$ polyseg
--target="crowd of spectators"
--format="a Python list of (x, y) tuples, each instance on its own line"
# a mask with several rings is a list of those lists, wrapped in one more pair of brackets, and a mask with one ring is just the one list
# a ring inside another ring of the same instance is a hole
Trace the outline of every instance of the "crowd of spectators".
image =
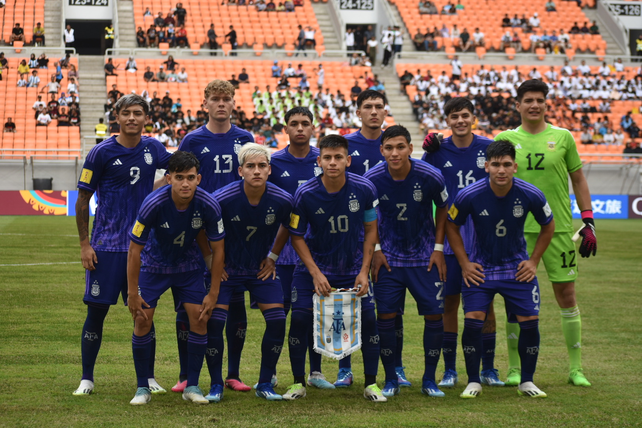
[(175, 7), (165, 14), (161, 11), (154, 17), (148, 6), (143, 15), (143, 19), (144, 25), (147, 25), (148, 19), (152, 21), (146, 31), (140, 25), (137, 29), (136, 36), (138, 47), (158, 47), (160, 43), (168, 43), (170, 47), (188, 47), (189, 43), (187, 31), (185, 27), (186, 19), (188, 12), (179, 1)]

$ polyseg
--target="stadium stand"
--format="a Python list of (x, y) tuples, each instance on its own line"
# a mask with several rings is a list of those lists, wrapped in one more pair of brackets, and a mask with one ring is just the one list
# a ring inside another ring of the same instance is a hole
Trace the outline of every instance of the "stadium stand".
[(24, 31), (24, 44), (32, 44), (33, 30), (37, 22), (44, 23), (44, 0), (7, 0), (4, 8), (0, 10), (0, 14), (2, 18), (1, 30), (2, 34), (2, 39), (5, 43), (9, 44), (12, 31), (16, 23), (20, 24)]

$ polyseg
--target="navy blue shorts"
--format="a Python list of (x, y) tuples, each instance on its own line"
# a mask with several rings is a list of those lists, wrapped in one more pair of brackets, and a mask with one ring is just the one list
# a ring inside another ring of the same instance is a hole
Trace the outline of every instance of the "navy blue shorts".
[(429, 273), (426, 267), (391, 267), (390, 273), (385, 269), (380, 269), (375, 295), (378, 313), (385, 314), (398, 312), (403, 305), (407, 288), (416, 300), (419, 315), (428, 315), (443, 314), (444, 310), (443, 295), (443, 282), (441, 282), (437, 268), (434, 265)]
[[(313, 308), (313, 296), (315, 293), (313, 280), (308, 271), (295, 271), (292, 281), (292, 290), (291, 299), (292, 309), (308, 309)], [(332, 288), (352, 288), (356, 279), (356, 275), (325, 275)], [(370, 282), (368, 293), (361, 298), (361, 307), (363, 311), (375, 308), (374, 290), (373, 283)]]
[(127, 301), (127, 252), (110, 252), (96, 251), (96, 257), (99, 262), (94, 264), (95, 270), (92, 271), (86, 270), (86, 286), (83, 301), (88, 304), (93, 303), (112, 305), (117, 304), (119, 295), (121, 296), (125, 305)]
[(444, 296), (457, 295), (461, 294), (462, 287), (463, 283), (463, 279), (461, 267), (455, 255), (445, 255), (446, 266), (447, 270), (447, 279), (444, 285)]
[(152, 308), (155, 308), (161, 295), (166, 291), (171, 288), (175, 303), (175, 309), (179, 308), (185, 303), (201, 305), (207, 293), (203, 278), (202, 271), (196, 270), (194, 271), (171, 274), (161, 274), (145, 272), (141, 272), (139, 276), (139, 292), (144, 301)]
[(221, 282), (217, 303), (223, 305), (229, 305), (233, 294), (237, 293), (240, 290), (249, 290), (253, 301), (264, 304), (283, 304), (283, 295), (280, 281), (277, 279), (272, 280), (270, 277), (264, 281), (254, 276), (230, 276), (227, 281)]
[(536, 277), (533, 281), (526, 283), (508, 279), (502, 280), (487, 280), (479, 286), (471, 285), (470, 288), (463, 286), (462, 293), (462, 300), (464, 313), (479, 311), (487, 312), (489, 306), (493, 300), (495, 294), (499, 294), (504, 298), (506, 306), (507, 313), (520, 316), (535, 316), (539, 315), (540, 300), (539, 285)]

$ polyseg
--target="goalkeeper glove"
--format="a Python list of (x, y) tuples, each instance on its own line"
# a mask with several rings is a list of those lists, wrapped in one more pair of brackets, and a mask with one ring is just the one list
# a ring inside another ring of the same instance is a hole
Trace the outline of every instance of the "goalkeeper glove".
[(596, 256), (597, 244), (594, 220), (591, 212), (590, 216), (588, 215), (583, 218), (584, 225), (578, 233), (582, 238), (582, 240), (579, 248), (579, 252), (582, 258), (587, 258), (591, 255)]
[(441, 142), (443, 139), (443, 134), (439, 133), (440, 134), (434, 133), (428, 133), (425, 138), (422, 146), (423, 150), (429, 153), (433, 153), (439, 150)]

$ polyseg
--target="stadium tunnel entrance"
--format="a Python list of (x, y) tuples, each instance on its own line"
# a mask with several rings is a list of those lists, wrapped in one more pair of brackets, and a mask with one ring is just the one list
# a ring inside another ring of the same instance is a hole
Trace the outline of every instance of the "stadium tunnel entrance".
[(70, 25), (74, 29), (75, 41), (74, 46), (78, 54), (85, 55), (103, 55), (105, 51), (104, 29), (112, 22), (109, 20), (67, 20), (66, 24)]

